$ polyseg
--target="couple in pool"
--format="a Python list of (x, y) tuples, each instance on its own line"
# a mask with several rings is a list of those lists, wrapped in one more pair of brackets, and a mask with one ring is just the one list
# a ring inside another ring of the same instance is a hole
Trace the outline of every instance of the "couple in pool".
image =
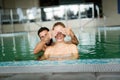
[[(45, 27), (41, 27), (38, 31), (38, 36), (39, 36), (41, 40), (36, 46), (34, 50), (34, 54), (36, 54), (40, 52), (40, 51), (44, 51), (44, 54), (38, 59), (41, 60), (71, 60), (78, 59), (79, 57), (78, 50), (76, 45), (78, 44), (78, 41), (75, 35), (71, 29), (70, 28), (66, 28), (64, 24), (61, 22), (56, 22), (53, 26), (52, 30), (49, 31), (49, 29)], [(69, 41), (65, 41), (64, 39), (66, 36), (70, 36), (71, 38), (71, 40)], [(55, 42), (53, 42), (53, 37), (55, 40)]]

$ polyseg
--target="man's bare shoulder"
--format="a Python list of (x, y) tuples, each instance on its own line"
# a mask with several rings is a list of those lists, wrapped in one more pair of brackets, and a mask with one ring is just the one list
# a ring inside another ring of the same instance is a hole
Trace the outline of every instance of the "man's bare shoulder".
[(45, 49), (48, 50), (52, 49), (52, 46), (49, 46)]
[(50, 45), (53, 46), (55, 45), (55, 42), (54, 42)]

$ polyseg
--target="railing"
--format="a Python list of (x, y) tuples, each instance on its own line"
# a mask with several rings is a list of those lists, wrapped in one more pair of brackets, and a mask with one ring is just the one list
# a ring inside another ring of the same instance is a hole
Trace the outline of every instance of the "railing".
[[(42, 24), (42, 22), (46, 22), (60, 20), (64, 21), (63, 20), (67, 21), (72, 20), (80, 20), (79, 23), (81, 23), (81, 20), (84, 19), (89, 19), (89, 21), (88, 21), (83, 25), (79, 24), (81, 25), (78, 25), (84, 27), (85, 26), (91, 22), (96, 18), (98, 18), (99, 15), (100, 17), (100, 12), (98, 10), (100, 9), (97, 7), (95, 7), (93, 3), (88, 3), (90, 4), (83, 4), (67, 5), (62, 5), (54, 7), (51, 7), (47, 8), (49, 7), (39, 8), (35, 7), (28, 9), (19, 8), (13, 9), (3, 9), (5, 10), (1, 9), (0, 12), (0, 33), (2, 33), (2, 25), (6, 24), (10, 24), (11, 25), (13, 29), (12, 31), (14, 32), (14, 24), (20, 24), (32, 22), (38, 22)], [(97, 16), (96, 14), (97, 12)]]
[(89, 18), (93, 18), (95, 17), (94, 13), (95, 15), (94, 4), (92, 3), (88, 4), (81, 4), (77, 5), (79, 4), (75, 5), (77, 4), (73, 5), (63, 5), (55, 7), (44, 8), (40, 8), (34, 7), (30, 9), (24, 9), (20, 8), (14, 9), (8, 9), (2, 10), (1, 8), (1, 18), (0, 16), (1, 20), (1, 24), (8, 23), (21, 23), (25, 22), (24, 23), (28, 21), (49, 21), (60, 20), (64, 20), (68, 19), (66, 20), (77, 19)]

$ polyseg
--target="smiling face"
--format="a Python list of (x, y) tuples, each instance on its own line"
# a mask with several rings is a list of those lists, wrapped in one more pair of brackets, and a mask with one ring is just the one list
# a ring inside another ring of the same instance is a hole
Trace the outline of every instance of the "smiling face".
[(43, 40), (47, 34), (49, 32), (46, 30), (44, 30), (40, 32), (39, 35), (40, 39)]
[(59, 25), (55, 25), (57, 26), (54, 26), (54, 30), (56, 33), (56, 34), (55, 38), (57, 42), (61, 42), (65, 40), (64, 39), (65, 35), (60, 31), (63, 30), (63, 26)]

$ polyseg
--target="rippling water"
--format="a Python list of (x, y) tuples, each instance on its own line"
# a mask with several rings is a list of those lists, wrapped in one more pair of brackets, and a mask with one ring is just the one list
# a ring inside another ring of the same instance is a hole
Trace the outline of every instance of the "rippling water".
[[(116, 58), (120, 58), (120, 29), (118, 26), (117, 28), (113, 27), (114, 28), (107, 28), (106, 31), (102, 28), (98, 30), (100, 31), (90, 32), (77, 32), (77, 37), (79, 40), (80, 44), (78, 46), (80, 57), (80, 59), (95, 59)], [(39, 40), (38, 36), (37, 36), (36, 32), (32, 32), (28, 33), (24, 32), (22, 33), (20, 33), (0, 34), (0, 61), (21, 61), (32, 60), (36, 60), (36, 55), (33, 54), (33, 50), (36, 44)]]

